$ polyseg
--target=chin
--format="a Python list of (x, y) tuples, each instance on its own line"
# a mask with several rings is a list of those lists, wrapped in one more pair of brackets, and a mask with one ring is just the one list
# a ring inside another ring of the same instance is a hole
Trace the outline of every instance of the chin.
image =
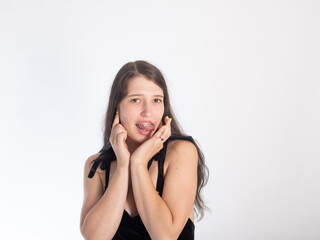
[(133, 139), (133, 140), (138, 143), (142, 143), (141, 144), (143, 143), (152, 137), (153, 136), (140, 136)]
[(131, 140), (130, 141), (140, 144), (144, 143), (146, 141), (151, 138), (154, 134), (155, 133), (152, 133), (148, 135), (142, 135), (138, 133), (139, 134), (134, 134), (130, 136), (127, 137)]

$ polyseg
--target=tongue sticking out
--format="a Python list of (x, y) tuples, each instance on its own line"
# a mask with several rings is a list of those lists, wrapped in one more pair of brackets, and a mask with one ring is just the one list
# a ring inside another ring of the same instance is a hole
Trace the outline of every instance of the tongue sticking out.
[(155, 128), (152, 126), (144, 126), (144, 127), (140, 129), (144, 130), (151, 131)]
[(137, 124), (136, 126), (140, 129), (146, 131), (150, 131), (154, 130), (154, 126), (152, 124), (148, 125), (142, 124)]

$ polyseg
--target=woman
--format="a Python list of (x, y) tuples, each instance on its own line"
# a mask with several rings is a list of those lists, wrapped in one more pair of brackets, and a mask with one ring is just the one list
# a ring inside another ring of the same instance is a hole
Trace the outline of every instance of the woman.
[(145, 61), (137, 61), (125, 64), (118, 72), (112, 86), (106, 116), (104, 138), (104, 146), (100, 152), (88, 158), (84, 168), (84, 200), (81, 214), (80, 229), (85, 239), (99, 240), (114, 239), (194, 239), (194, 204), (202, 217), (205, 207), (199, 191), (207, 182), (207, 170), (202, 153), (193, 139), (183, 134), (171, 109), (166, 83), (161, 73), (156, 67)]

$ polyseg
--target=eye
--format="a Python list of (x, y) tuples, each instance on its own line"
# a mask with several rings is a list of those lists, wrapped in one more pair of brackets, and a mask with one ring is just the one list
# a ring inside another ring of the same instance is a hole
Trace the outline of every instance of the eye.
[(159, 103), (163, 102), (162, 101), (162, 99), (154, 99), (154, 102)]
[(131, 99), (130, 102), (136, 103), (140, 102), (140, 99), (136, 98), (135, 99)]

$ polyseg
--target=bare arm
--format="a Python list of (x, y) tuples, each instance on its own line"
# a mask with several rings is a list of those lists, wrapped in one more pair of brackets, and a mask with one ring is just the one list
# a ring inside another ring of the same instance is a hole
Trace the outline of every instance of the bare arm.
[(110, 138), (109, 140), (115, 153), (117, 160), (117, 167), (114, 175), (108, 185), (107, 191), (103, 193), (104, 189), (97, 173), (92, 179), (87, 178), (89, 171), (89, 166), (92, 159), (88, 159), (85, 165), (84, 178), (84, 200), (81, 217), (81, 234), (87, 239), (99, 240), (100, 239), (106, 240), (112, 238), (116, 232), (120, 223), (122, 217), (128, 191), (129, 171), (129, 160), (130, 154), (126, 145), (125, 141), (127, 137), (127, 133), (123, 127), (119, 122), (119, 114), (116, 114), (112, 127)]
[(117, 168), (110, 182), (106, 192), (105, 193), (98, 172), (91, 179), (87, 177), (90, 169), (89, 163), (95, 158), (90, 157), (87, 161), (84, 168), (84, 200), (81, 215), (81, 220), (80, 224), (81, 232), (85, 239), (92, 239), (96, 240), (103, 239), (103, 240), (112, 239), (117, 230), (121, 220), (127, 195), (128, 187), (129, 172), (128, 167), (121, 166)]
[(171, 146), (168, 150), (166, 159), (169, 163), (165, 178), (165, 182), (163, 190), (162, 199), (157, 193), (153, 185), (145, 165), (138, 162), (137, 164), (131, 164), (131, 177), (133, 188), (134, 196), (139, 214), (152, 239), (177, 239), (183, 228), (194, 205), (197, 183), (197, 169), (198, 157), (196, 148), (192, 143), (185, 141), (173, 141)]

